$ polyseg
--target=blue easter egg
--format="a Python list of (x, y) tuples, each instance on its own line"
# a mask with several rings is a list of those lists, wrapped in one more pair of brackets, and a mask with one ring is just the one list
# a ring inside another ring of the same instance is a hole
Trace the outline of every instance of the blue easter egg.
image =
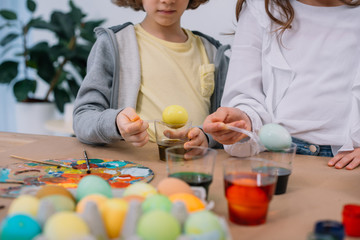
[(291, 136), (287, 130), (285, 128), (278, 124), (272, 123), (268, 124), (265, 124), (261, 129), (259, 133), (260, 141), (268, 150), (273, 151), (279, 151), (290, 147), (292, 142)]
[(30, 216), (29, 215), (21, 214), (14, 214), (6, 217), (3, 221), (1, 225), (1, 230), (0, 239), (24, 240), (30, 240), (34, 238), (36, 236), (41, 233), (41, 228), (38, 222)]

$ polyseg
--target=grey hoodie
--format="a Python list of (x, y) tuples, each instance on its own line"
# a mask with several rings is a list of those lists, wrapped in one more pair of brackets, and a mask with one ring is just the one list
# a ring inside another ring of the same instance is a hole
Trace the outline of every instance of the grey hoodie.
[[(73, 116), (73, 126), (76, 137), (82, 142), (88, 144), (105, 144), (117, 141), (123, 139), (118, 130), (116, 124), (116, 115), (128, 106), (136, 109), (136, 105), (141, 82), (141, 77), (140, 58), (135, 31), (132, 23), (125, 23), (125, 24), (110, 28), (96, 28), (97, 39), (88, 57), (87, 70), (87, 75), (82, 83), (75, 101)], [(214, 112), (219, 107), (226, 77), (229, 59), (224, 52), (229, 49), (230, 45), (222, 45), (214, 39), (206, 35), (199, 32), (192, 32), (200, 36), (206, 50), (210, 63), (215, 64), (215, 87), (213, 95), (211, 97), (210, 113)], [(221, 147), (221, 145), (212, 139), (210, 135), (207, 135), (210, 147)]]

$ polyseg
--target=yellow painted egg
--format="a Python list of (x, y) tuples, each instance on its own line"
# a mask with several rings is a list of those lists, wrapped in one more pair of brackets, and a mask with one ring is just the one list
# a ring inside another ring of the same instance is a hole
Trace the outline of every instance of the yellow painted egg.
[(186, 110), (186, 109), (181, 106), (177, 105), (170, 105), (163, 110), (162, 117), (163, 122), (170, 125), (184, 125), (188, 120), (188, 114)]
[(29, 214), (31, 216), (36, 217), (39, 207), (40, 200), (37, 198), (33, 196), (29, 195), (20, 195), (19, 197), (14, 200), (11, 204), (9, 208), (8, 214), (21, 213), (25, 214)]
[(184, 181), (177, 178), (169, 177), (167, 178), (165, 178), (160, 181), (157, 186), (157, 189), (159, 193), (164, 195), (169, 196), (176, 193), (186, 193), (193, 194), (193, 192), (189, 184), (188, 184)]
[(54, 240), (75, 239), (79, 239), (83, 238), (88, 235), (90, 232), (88, 227), (84, 220), (74, 212), (69, 212), (65, 211), (63, 212), (58, 212), (51, 216), (45, 224), (43, 231), (44, 236), (49, 240)]
[(107, 233), (109, 238), (111, 239), (119, 237), (128, 209), (129, 205), (127, 201), (123, 199), (117, 198), (114, 198), (106, 200), (102, 207), (102, 215)]
[(187, 193), (177, 193), (169, 196), (169, 198), (173, 203), (177, 201), (180, 201), (184, 203), (189, 213), (190, 212), (194, 212), (200, 210), (204, 210), (205, 208), (205, 204), (198, 198), (195, 195)]
[(100, 194), (91, 194), (93, 195), (89, 195), (81, 199), (79, 203), (77, 204), (76, 208), (76, 212), (81, 213), (83, 213), (85, 209), (87, 202), (92, 201), (90, 202), (94, 202), (97, 206), (99, 210), (99, 212), (101, 212), (103, 208), (103, 206), (108, 199), (108, 198)]
[(132, 195), (137, 195), (145, 198), (152, 195), (157, 193), (157, 192), (156, 188), (149, 184), (144, 182), (137, 182), (133, 184), (132, 184), (125, 189), (123, 195), (124, 197)]
[(44, 185), (37, 191), (36, 196), (37, 197), (41, 199), (41, 198), (46, 197), (52, 195), (62, 195), (67, 197), (75, 201), (75, 199), (71, 192), (62, 186), (56, 185)]

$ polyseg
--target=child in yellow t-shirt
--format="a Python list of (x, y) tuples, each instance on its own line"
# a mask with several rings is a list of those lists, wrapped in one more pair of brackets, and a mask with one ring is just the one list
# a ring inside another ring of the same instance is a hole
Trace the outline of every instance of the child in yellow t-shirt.
[(138, 24), (127, 23), (109, 29), (101, 28), (95, 29), (98, 38), (89, 56), (87, 74), (82, 84), (75, 102), (74, 115), (74, 131), (80, 141), (91, 144), (103, 144), (123, 139), (139, 147), (145, 145), (153, 136), (153, 130), (145, 120), (160, 119), (163, 109), (170, 105), (182, 105), (187, 111), (194, 127), (188, 132), (188, 140), (183, 147), (200, 146), (222, 146), (205, 134), (200, 127), (207, 115), (215, 111), (219, 107), (228, 64), (228, 59), (224, 53), (230, 46), (223, 46), (216, 40), (199, 32), (193, 32), (182, 28), (180, 24), (181, 17), (186, 9), (195, 9), (208, 0), (147, 0), (139, 1), (111, 0), (117, 5), (145, 11), (146, 15), (143, 21)]

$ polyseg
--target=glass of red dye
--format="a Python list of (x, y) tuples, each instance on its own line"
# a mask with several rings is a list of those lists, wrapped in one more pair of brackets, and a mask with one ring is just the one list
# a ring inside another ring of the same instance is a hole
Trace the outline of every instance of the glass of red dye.
[(259, 225), (265, 223), (266, 221), (269, 205), (274, 193), (277, 177), (276, 171), (274, 171), (275, 162), (259, 158), (249, 157), (251, 158), (232, 158), (226, 159), (223, 163), (223, 168), (225, 192), (228, 204), (228, 210), (230, 221), (242, 225)]

